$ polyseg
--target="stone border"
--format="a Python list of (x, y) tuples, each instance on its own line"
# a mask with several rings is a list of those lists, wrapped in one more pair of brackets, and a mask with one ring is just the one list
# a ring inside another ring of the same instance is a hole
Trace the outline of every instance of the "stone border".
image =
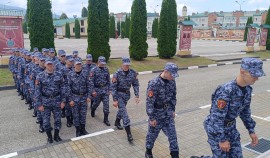
[(239, 40), (225, 39), (222, 40), (218, 39), (206, 39), (194, 38), (194, 40), (205, 40), (218, 41), (223, 41), (236, 42), (247, 42), (245, 41)]

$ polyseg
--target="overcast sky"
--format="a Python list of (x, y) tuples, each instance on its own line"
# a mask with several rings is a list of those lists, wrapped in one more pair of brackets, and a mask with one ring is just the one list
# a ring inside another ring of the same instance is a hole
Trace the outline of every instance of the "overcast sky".
[[(187, 6), (189, 16), (193, 12), (199, 12), (210, 11), (208, 12), (217, 11), (231, 11), (240, 10), (240, 5), (235, 2), (235, 0), (176, 0), (178, 14), (181, 15), (182, 11), (183, 4)], [(69, 17), (73, 17), (73, 15), (81, 16), (81, 10), (83, 6), (87, 8), (88, 0), (52, 0), (52, 9), (53, 13), (60, 15), (62, 12), (66, 13)], [(244, 1), (241, 0), (237, 1), (241, 4), (242, 10), (246, 11), (257, 10), (255, 9), (265, 10), (269, 8), (270, 4), (270, 0), (248, 0)], [(131, 12), (131, 7), (133, 0), (108, 0), (109, 10), (111, 12), (117, 13), (120, 12)], [(146, 0), (147, 8), (147, 12), (160, 12), (162, 0)], [(26, 4), (27, 0), (0, 0), (0, 4), (5, 5), (16, 6), (26, 8)]]

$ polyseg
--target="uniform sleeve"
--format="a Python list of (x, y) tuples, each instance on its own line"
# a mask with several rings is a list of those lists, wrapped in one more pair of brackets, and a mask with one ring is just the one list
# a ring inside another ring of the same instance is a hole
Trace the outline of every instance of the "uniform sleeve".
[(153, 120), (157, 119), (154, 112), (154, 105), (156, 98), (157, 94), (157, 90), (156, 88), (157, 86), (154, 81), (149, 81), (148, 84), (146, 96), (146, 112), (149, 117), (149, 120)]
[(218, 140), (219, 142), (223, 142), (227, 140), (229, 140), (229, 138), (227, 138), (227, 135), (224, 130), (224, 123), (226, 115), (227, 115), (228, 109), (230, 102), (230, 91), (224, 87), (221, 87), (216, 90), (215, 94), (212, 95), (212, 101), (211, 114), (211, 118), (213, 123), (213, 127), (214, 131), (217, 135)]
[(172, 107), (172, 109), (175, 113), (177, 99), (176, 98), (177, 91), (176, 90), (176, 84), (175, 80), (173, 80), (172, 91), (173, 94), (171, 100), (170, 100)]
[(66, 103), (66, 92), (65, 83), (63, 75), (60, 74), (60, 86), (61, 100), (62, 102)]
[(66, 101), (69, 103), (71, 100), (72, 102), (71, 98), (71, 94), (72, 96), (71, 91), (72, 82), (71, 77), (71, 73), (68, 73), (67, 76), (67, 81), (66, 92), (67, 90)]
[(91, 77), (89, 75), (87, 70), (85, 70), (85, 75), (87, 82), (86, 81), (87, 87), (87, 94), (88, 98), (92, 99), (92, 96), (91, 96), (94, 86), (92, 81), (91, 83)]
[(34, 100), (36, 100), (36, 106), (41, 106), (42, 104), (42, 94), (41, 96), (42, 90), (41, 92), (42, 88), (42, 84), (41, 81), (42, 77), (38, 75), (36, 80), (35, 81), (35, 87)]
[(132, 83), (133, 89), (134, 89), (134, 93), (136, 97), (139, 97), (139, 84), (138, 75), (135, 71), (135, 78)]
[(110, 84), (111, 86), (110, 78), (110, 74), (108, 69), (107, 79), (106, 77), (107, 83), (108, 84), (107, 87), (108, 91), (110, 91)]
[(114, 74), (113, 75), (111, 86), (111, 90), (114, 102), (115, 101), (119, 100), (118, 99), (118, 95), (117, 88), (118, 84), (119, 80), (118, 82), (118, 77), (117, 72)]
[[(256, 122), (252, 119), (251, 115), (250, 102), (251, 101), (248, 101), (243, 110), (240, 114), (240, 117), (249, 133), (249, 134), (254, 133), (255, 133), (255, 129), (254, 131), (256, 124)], [(252, 93), (251, 91), (249, 92), (250, 94), (251, 97), (251, 93)]]

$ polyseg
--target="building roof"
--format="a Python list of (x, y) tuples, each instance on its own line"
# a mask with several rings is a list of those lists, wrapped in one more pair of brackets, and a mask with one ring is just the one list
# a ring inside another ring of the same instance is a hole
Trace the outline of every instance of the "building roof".
[(196, 23), (191, 20), (189, 21), (181, 21), (178, 23), (185, 26), (190, 25), (198, 25)]
[(253, 24), (249, 24), (248, 27), (259, 28), (260, 26), (258, 24), (254, 23)]
[(147, 17), (159, 17), (159, 13), (147, 13)]
[(14, 10), (6, 9), (4, 10), (0, 9), (0, 16), (14, 16), (19, 17), (17, 16), (22, 17), (24, 16), (23, 10)]
[(270, 25), (264, 24), (260, 26), (264, 28), (270, 29)]
[(202, 13), (197, 13), (199, 14), (191, 15), (190, 18), (206, 17), (208, 17), (208, 14)]
[[(57, 27), (62, 26), (63, 26), (67, 23), (75, 23), (75, 19), (73, 18), (69, 18), (71, 19), (65, 19), (55, 20), (53, 21), (53, 25)], [(78, 18), (78, 20), (84, 20), (88, 18), (86, 17), (82, 18)]]

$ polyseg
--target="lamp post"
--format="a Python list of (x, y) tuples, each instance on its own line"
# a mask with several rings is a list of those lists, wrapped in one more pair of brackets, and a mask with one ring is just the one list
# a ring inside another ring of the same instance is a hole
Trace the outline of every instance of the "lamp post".
[(237, 1), (235, 1), (238, 5), (239, 3), (240, 9), (241, 12), (241, 8), (242, 4), (246, 1), (242, 1), (241, 3)]

